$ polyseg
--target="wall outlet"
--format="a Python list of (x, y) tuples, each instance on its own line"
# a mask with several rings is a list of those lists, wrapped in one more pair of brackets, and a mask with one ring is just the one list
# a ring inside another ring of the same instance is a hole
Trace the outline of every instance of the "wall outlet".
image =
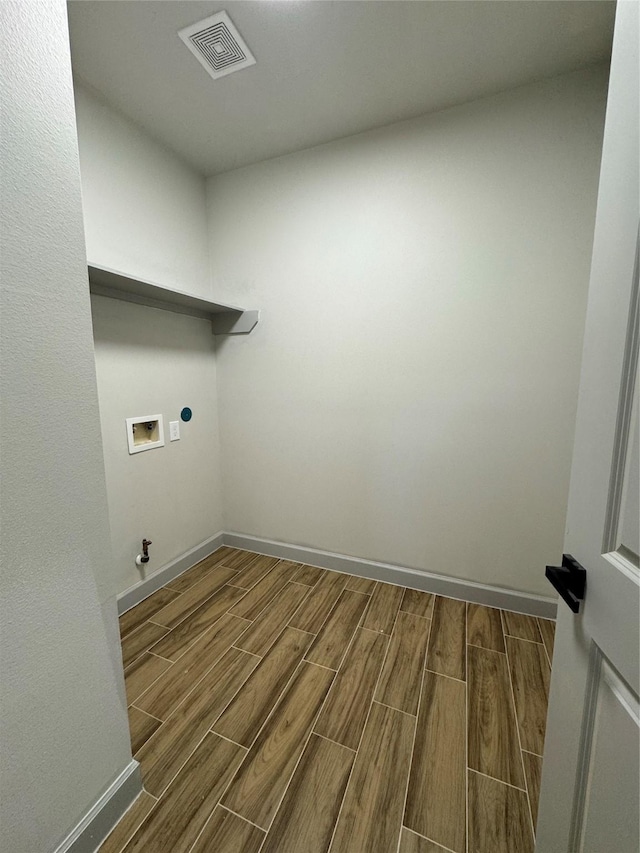
[(180, 432), (179, 421), (173, 421), (169, 423), (170, 441), (175, 441), (180, 439)]

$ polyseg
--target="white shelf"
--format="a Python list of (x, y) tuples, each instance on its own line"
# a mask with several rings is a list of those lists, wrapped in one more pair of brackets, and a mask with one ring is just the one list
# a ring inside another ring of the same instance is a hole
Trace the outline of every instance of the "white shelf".
[(203, 299), (186, 293), (132, 277), (110, 269), (90, 264), (88, 268), (90, 289), (91, 293), (173, 312), (211, 320), (213, 334), (248, 334), (258, 322), (259, 311), (255, 310), (248, 310)]

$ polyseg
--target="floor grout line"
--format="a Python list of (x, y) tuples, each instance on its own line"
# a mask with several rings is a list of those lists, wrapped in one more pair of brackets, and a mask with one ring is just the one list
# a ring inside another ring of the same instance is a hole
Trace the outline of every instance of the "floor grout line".
[(427, 836), (423, 835), (408, 827), (403, 824), (402, 828), (415, 835), (419, 838), (424, 839), (435, 845), (448, 853), (455, 853), (457, 852), (435, 841)]
[[(131, 840), (149, 816), (158, 806), (159, 799), (148, 793), (143, 786), (143, 791), (155, 801), (149, 810), (149, 811), (142, 819), (138, 825), (134, 829), (126, 838), (122, 845), (118, 849), (117, 853), (123, 853), (123, 852)], [(96, 853), (100, 853), (102, 847), (108, 840), (110, 836), (116, 829), (120, 821), (118, 822), (111, 831), (103, 840)], [(130, 809), (128, 809), (120, 819), (121, 821), (123, 819)], [(129, 808), (134, 808), (135, 803)]]
[(266, 836), (266, 831), (260, 826), (239, 813), (234, 811), (227, 806), (223, 805), (219, 800), (217, 807), (226, 811), (258, 829)]
[(467, 602), (465, 606), (465, 702), (465, 784), (465, 850), (469, 853), (470, 848), (469, 833), (469, 728), (469, 692), (468, 641), (468, 612), (469, 606)]
[[(329, 844), (326, 850), (330, 851), (332, 846), (342, 813), (344, 804), (358, 759), (360, 747), (370, 718), (373, 705), (373, 698), (377, 692), (391, 644), (390, 638), (393, 634), (397, 620), (399, 611), (397, 611), (392, 631), (386, 646), (385, 652), (375, 685), (371, 695), (372, 697), (366, 717), (355, 752), (355, 756), (346, 782), (343, 795), (334, 825)], [(362, 627), (361, 621), (355, 630), (369, 630)], [(382, 632), (371, 632), (378, 634), (384, 633)], [(365, 611), (366, 614), (369, 604)]]
[[(396, 853), (400, 853), (400, 849), (402, 841), (402, 833), (404, 822), (411, 778), (411, 772), (413, 765), (415, 746), (417, 737), (418, 723), (420, 708), (423, 696), (424, 683), (426, 668), (422, 665), (420, 669), (420, 687), (418, 697), (418, 704), (416, 710), (415, 723), (411, 748), (409, 765), (407, 771), (405, 795), (401, 815), (401, 820)], [(423, 664), (426, 662), (433, 621), (429, 618), (429, 624), (427, 640), (425, 644), (424, 659)], [(388, 644), (387, 651), (391, 644), (391, 638)], [(398, 614), (406, 611), (399, 610)]]
[(310, 660), (304, 656), (303, 660), (305, 663), (325, 669), (337, 674), (338, 670), (331, 667), (326, 666)]
[(134, 708), (138, 711), (156, 720), (161, 723), (165, 722), (158, 717), (142, 709), (137, 706), (133, 702), (127, 707)]
[[(211, 733), (212, 734), (234, 745), (239, 747), (247, 753), (249, 752), (249, 748), (235, 741), (228, 737), (223, 735), (216, 731), (212, 727), (208, 729), (207, 734)], [(215, 725), (215, 721), (214, 723), (211, 725)], [(240, 769), (238, 766), (238, 770)]]
[[(209, 733), (215, 734), (219, 737), (245, 749), (241, 744), (237, 744), (229, 739), (212, 731), (212, 727), (209, 727), (202, 737), (197, 743), (195, 747), (190, 751), (184, 761), (176, 772), (171, 778), (170, 782), (165, 786), (162, 792), (159, 796), (161, 797), (166, 791), (204, 740)], [(212, 725), (213, 726), (224, 712), (229, 705), (246, 682), (255, 668), (254, 667), (247, 675), (242, 683), (228, 701), (216, 718)], [(183, 699), (176, 707), (162, 724), (163, 725), (171, 720), (173, 716), (179, 713), (184, 703)], [(153, 733), (149, 741), (161, 730), (162, 725), (157, 731)], [(228, 650), (218, 659), (221, 660)], [(191, 695), (192, 690), (186, 695)]]
[[(377, 704), (403, 714), (406, 716), (412, 717), (415, 721), (417, 718), (417, 714), (412, 714), (401, 709), (383, 702), (374, 698), (372, 701), (373, 704)], [(421, 684), (422, 682), (422, 674), (425, 670), (421, 670)]]
[(467, 770), (490, 779), (506, 786), (522, 792), (527, 794), (527, 789), (507, 782), (503, 780), (486, 773), (468, 765), (467, 766)]
[(492, 652), (506, 656), (506, 651), (504, 652), (495, 649), (491, 649), (480, 645), (476, 643), (467, 643), (466, 646), (474, 648), (478, 648), (484, 651)]
[[(506, 635), (504, 631), (506, 622), (504, 615), (501, 610), (501, 621), (505, 642), (505, 648), (507, 659), (507, 667), (512, 700), (512, 705), (516, 726), (516, 730), (520, 752), (520, 762), (525, 786), (527, 785), (526, 774), (522, 752), (522, 740), (520, 730), (520, 722), (518, 718), (516, 702), (515, 701), (515, 691), (512, 678), (511, 671), (510, 657), (508, 651), (508, 645), (506, 641)], [(533, 814), (530, 797), (527, 790), (526, 798), (529, 809), (529, 813), (530, 823), (534, 845), (535, 847), (535, 825), (533, 819)]]
[(406, 613), (413, 616), (424, 620), (427, 621), (431, 620), (432, 616), (424, 616), (420, 614), (417, 614), (411, 611), (403, 609), (404, 608), (400, 607), (398, 612)]
[[(137, 700), (143, 696), (147, 691), (156, 684), (159, 679), (163, 677), (163, 675), (171, 669), (171, 665), (169, 667), (159, 674), (143, 691), (136, 695), (132, 701), (128, 703), (127, 707), (133, 706)], [(164, 661), (168, 662), (172, 664), (172, 662), (166, 661), (168, 660), (157, 655), (152, 655), (155, 657)], [(126, 692), (126, 670), (125, 672), (125, 694)], [(151, 655), (153, 653), (147, 652)]]
[(265, 841), (268, 834), (276, 819), (283, 802), (288, 792), (299, 765), (305, 753), (314, 731), (313, 731), (321, 713), (334, 680), (335, 676), (327, 691), (323, 700), (320, 704), (312, 721), (306, 738), (292, 772), (270, 820), (268, 826), (265, 831)]
[[(268, 622), (268, 612), (273, 603), (277, 601), (288, 584), (294, 584), (306, 591), (293, 614), (281, 630), (278, 637), (288, 628), (297, 611), (307, 602), (326, 574), (337, 574), (360, 579), (360, 576), (320, 568), (323, 573), (315, 584), (311, 585), (292, 580), (296, 573), (305, 563), (296, 563), (285, 583), (266, 603), (254, 619), (250, 620), (230, 612), (232, 608), (238, 604), (281, 563), (271, 567), (258, 582), (248, 589), (238, 586), (233, 582), (242, 570), (226, 566), (221, 562), (210, 568), (222, 567), (237, 573), (223, 585), (242, 591), (242, 595), (222, 614), (196, 636), (193, 641), (176, 660), (172, 660), (152, 651), (150, 647), (141, 651), (128, 665), (127, 669), (131, 668), (147, 653), (152, 656), (167, 662), (169, 666), (134, 699), (129, 706), (159, 722), (160, 726), (157, 731), (161, 731), (165, 724), (189, 702), (200, 684), (231, 648), (248, 655), (257, 660), (255, 665), (225, 705), (193, 750), (191, 750), (178, 770), (172, 777), (158, 797), (145, 790), (146, 795), (154, 800), (149, 812), (126, 840), (122, 849), (127, 845), (150, 815), (156, 812), (159, 803), (163, 802), (164, 796), (206, 737), (211, 733), (243, 751), (239, 765), (217, 800), (200, 831), (188, 849), (193, 850), (204, 832), (217, 808), (234, 815), (239, 819), (260, 830), (264, 836), (259, 846), (262, 850), (269, 833), (286, 797), (291, 791), (292, 782), (313, 735), (353, 753), (352, 764), (347, 777), (341, 801), (336, 811), (336, 816), (327, 850), (329, 850), (335, 839), (338, 826), (343, 816), (346, 799), (353, 779), (354, 769), (361, 755), (361, 749), (365, 733), (369, 724), (374, 705), (378, 705), (414, 719), (413, 740), (405, 780), (404, 802), (401, 817), (397, 848), (399, 851), (402, 840), (403, 829), (419, 838), (423, 838), (440, 847), (447, 853), (454, 853), (449, 848), (404, 825), (411, 775), (415, 757), (414, 753), (417, 736), (417, 725), (424, 698), (424, 686), (427, 672), (465, 684), (465, 734), (465, 775), (466, 779), (465, 790), (465, 850), (470, 851), (469, 826), (469, 774), (474, 773), (524, 793), (527, 799), (532, 830), (535, 840), (531, 800), (527, 778), (524, 769), (524, 753), (541, 758), (536, 752), (522, 749), (522, 741), (515, 703), (514, 687), (512, 678), (508, 651), (500, 652), (495, 649), (488, 649), (483, 646), (468, 642), (469, 633), (468, 618), (469, 602), (465, 608), (465, 667), (467, 671), (467, 679), (460, 679), (430, 669), (426, 666), (430, 644), (433, 639), (432, 629), (436, 600), (442, 596), (432, 593), (422, 593), (433, 596), (430, 615), (412, 614), (410, 609), (402, 609), (402, 603), (396, 612), (391, 631), (388, 633), (364, 627), (363, 622), (370, 607), (375, 592), (379, 584), (407, 589), (398, 584), (377, 581), (369, 594), (357, 589), (351, 589), (348, 581), (333, 602), (317, 633), (295, 629), (309, 636), (309, 644), (303, 656), (299, 661), (286, 683), (273, 702), (262, 724), (248, 747), (214, 731), (213, 727), (246, 684), (251, 675), (264, 659), (274, 644), (273, 642), (263, 656), (241, 648), (236, 644), (241, 642), (242, 636), (253, 627), (257, 619), (265, 617)], [(302, 739), (302, 747), (281, 796), (273, 809), (273, 814), (266, 828), (262, 827), (222, 804), (222, 800), (244, 766), (247, 756), (266, 727), (273, 718), (284, 697), (289, 691), (294, 680), (300, 673), (304, 665), (318, 667), (332, 674), (331, 683), (312, 721), (306, 737)], [(469, 704), (468, 653), (470, 646), (499, 654), (505, 654), (509, 678), (512, 712), (515, 716), (516, 729), (524, 781), (523, 788), (497, 778), (469, 766)], [(385, 650), (371, 696), (356, 748), (354, 749), (316, 732), (315, 728), (336, 682), (337, 675), (341, 670), (355, 641), (359, 630), (368, 631), (373, 634), (385, 636), (387, 641)], [(197, 681), (190, 685), (177, 705), (164, 721), (137, 706), (137, 701), (162, 680), (173, 667), (197, 643), (211, 631), (219, 620), (227, 614), (247, 623), (242, 633), (222, 654), (218, 655)], [(378, 692), (383, 671), (388, 660), (393, 637), (395, 633), (400, 613), (411, 614), (429, 622), (428, 634), (423, 662), (418, 675), (420, 681), (417, 710), (415, 715), (375, 698)], [(343, 593), (347, 592), (361, 594), (367, 601), (358, 623), (353, 630), (338, 665), (334, 668), (310, 660), (306, 657), (310, 652), (315, 640), (324, 629)], [(166, 637), (218, 593), (218, 589), (199, 604), (172, 628), (154, 621), (153, 615), (127, 636), (131, 637), (147, 623), (164, 628), (168, 631)], [(507, 633), (503, 609), (495, 608), (499, 610), (503, 637), (508, 637), (543, 646), (546, 658), (551, 668), (551, 657), (544, 641), (530, 640)], [(175, 593), (175, 600), (201, 581), (181, 592), (171, 588), (171, 581), (162, 587)], [(255, 553), (241, 548), (234, 551), (250, 555)], [(534, 617), (541, 637), (543, 637), (538, 617)], [(251, 567), (253, 561), (248, 561), (247, 569)], [(205, 580), (209, 576), (205, 574), (201, 580)], [(256, 554), (255, 563), (260, 555)]]
[(460, 679), (431, 669), (425, 668), (424, 672), (430, 672), (439, 676), (444, 677), (457, 682), (466, 684), (466, 680)]
[[(224, 616), (229, 615), (236, 619), (248, 623), (245, 630), (241, 636), (252, 626), (252, 621), (236, 615), (230, 612), (231, 608), (245, 597), (243, 596), (235, 602), (215, 619), (200, 631), (178, 656), (175, 660), (164, 658), (163, 659), (172, 661), (170, 663), (176, 663), (200, 641), (208, 631), (209, 632)], [(179, 623), (175, 628), (169, 630), (167, 634), (151, 646), (149, 651), (159, 657), (164, 657), (156, 652), (151, 651), (155, 646), (160, 644), (164, 640), (177, 628), (183, 623)], [(223, 587), (218, 592), (222, 591)]]
[(316, 736), (329, 742), (334, 744), (355, 754), (356, 750), (343, 744), (339, 743), (339, 742), (320, 734), (314, 730), (310, 733)]
[[(253, 746), (260, 735), (260, 734), (271, 718), (285, 694), (289, 688), (297, 674), (303, 662), (308, 664), (309, 663), (302, 658), (301, 658), (281, 691), (275, 700), (269, 712), (265, 718), (262, 724), (257, 731), (249, 746), (244, 748), (246, 748), (248, 752)], [(220, 718), (221, 714), (216, 720), (216, 723)], [(286, 630), (286, 625), (281, 634)], [(239, 767), (237, 773), (240, 769)]]
[(510, 634), (505, 631), (504, 633), (505, 637), (509, 637), (515, 639), (525, 642), (532, 643), (538, 645), (544, 645), (543, 641), (536, 641)]
[(156, 795), (159, 802), (184, 768), (187, 763), (196, 751), (201, 745), (209, 733), (210, 732), (206, 730), (194, 748), (189, 754), (185, 760), (171, 778), (169, 782), (165, 784), (160, 794)]
[[(211, 664), (191, 686), (182, 699), (170, 713), (167, 718), (168, 719), (174, 714), (177, 709), (181, 707), (192, 694), (197, 687), (230, 649), (230, 645), (224, 651), (214, 658)], [(146, 690), (138, 698), (145, 695), (151, 688), (152, 685)], [(216, 623), (213, 624), (205, 633), (209, 630), (214, 627)], [(166, 672), (168, 673), (173, 667), (169, 667)], [(159, 677), (161, 678), (167, 673), (164, 673)], [(155, 683), (161, 679), (157, 679)]]
[(230, 647), (236, 650), (260, 659), (260, 660), (264, 659), (265, 655), (268, 654), (268, 650), (264, 655), (259, 655), (237, 646), (235, 644)]
[(541, 627), (540, 622), (540, 618), (537, 619), (538, 624), (538, 628), (543, 639), (543, 644), (545, 652), (546, 657), (550, 668), (552, 667), (552, 657), (549, 653), (546, 642), (544, 642), (544, 638)]

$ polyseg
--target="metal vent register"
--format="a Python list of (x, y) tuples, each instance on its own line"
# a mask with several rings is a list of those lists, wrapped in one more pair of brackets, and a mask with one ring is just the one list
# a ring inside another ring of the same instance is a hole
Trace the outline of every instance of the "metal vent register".
[(216, 79), (255, 64), (255, 59), (226, 12), (222, 11), (180, 30), (178, 34), (184, 43), (212, 77)]

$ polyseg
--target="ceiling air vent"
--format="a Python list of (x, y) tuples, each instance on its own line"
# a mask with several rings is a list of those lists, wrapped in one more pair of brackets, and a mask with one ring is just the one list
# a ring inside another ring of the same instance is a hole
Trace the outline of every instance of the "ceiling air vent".
[(226, 12), (222, 11), (180, 30), (178, 35), (211, 76), (216, 79), (255, 64), (255, 59)]

